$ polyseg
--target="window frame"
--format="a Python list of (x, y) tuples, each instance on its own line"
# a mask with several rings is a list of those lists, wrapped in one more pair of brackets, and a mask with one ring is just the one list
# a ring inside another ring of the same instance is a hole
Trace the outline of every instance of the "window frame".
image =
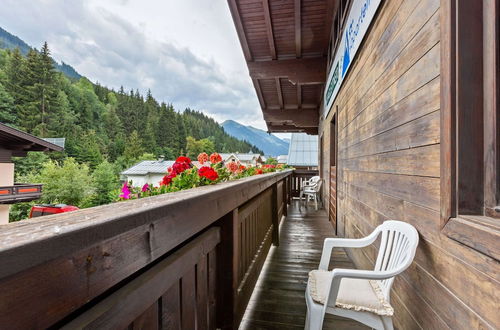
[[(500, 38), (498, 18), (500, 13), (499, 0), (471, 2), (464, 6), (471, 5), (474, 10), (482, 11), (482, 21), (474, 21), (463, 30), (458, 25), (462, 19), (468, 19), (475, 16), (460, 6), (468, 0), (441, 0), (441, 183), (441, 230), (444, 235), (493, 258), (500, 261), (500, 207), (500, 182), (500, 155), (499, 94)], [(467, 93), (465, 87), (470, 81), (463, 83), (460, 79), (470, 79), (471, 65), (475, 64), (464, 50), (480, 53), (480, 57), (472, 58), (479, 62), (482, 88), (480, 86), (481, 100), (475, 104), (482, 114), (475, 117), (481, 124), (481, 133), (474, 138), (461, 131), (460, 122), (464, 122), (477, 109), (471, 110), (469, 97), (478, 97)], [(474, 162), (474, 152), (482, 163), (479, 169), (477, 163), (471, 167), (481, 171), (479, 187), (472, 187), (470, 178), (464, 178), (463, 167), (469, 165), (466, 157), (460, 158), (460, 152), (470, 152)], [(473, 47), (474, 38), (465, 38), (461, 33), (470, 33), (470, 28), (474, 29), (473, 23), (481, 35), (480, 51)], [(463, 211), (465, 198), (477, 199), (471, 203), (482, 203), (479, 211)], [(479, 147), (464, 149), (465, 139), (471, 139), (477, 143), (481, 143)], [(478, 191), (481, 196), (471, 193), (464, 198), (464, 191), (468, 185)]]

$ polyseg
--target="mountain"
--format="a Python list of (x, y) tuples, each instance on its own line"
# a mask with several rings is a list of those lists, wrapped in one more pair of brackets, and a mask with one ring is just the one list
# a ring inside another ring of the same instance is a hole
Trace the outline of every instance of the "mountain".
[[(241, 140), (244, 140), (264, 151), (265, 155), (274, 156), (288, 154), (289, 142), (283, 140), (271, 134), (269, 134), (263, 130), (258, 129), (251, 126), (245, 126), (233, 120), (227, 120), (221, 124), (224, 129), (228, 134)], [(246, 152), (245, 150), (240, 152)]]
[[(0, 27), (0, 48), (5, 49), (12, 49), (19, 48), (22, 54), (25, 55), (33, 48), (28, 44), (18, 37), (8, 32)], [(54, 61), (54, 66), (56, 70), (64, 74), (68, 77), (77, 80), (83, 77), (73, 68), (73, 67), (63, 62), (60, 64)]]

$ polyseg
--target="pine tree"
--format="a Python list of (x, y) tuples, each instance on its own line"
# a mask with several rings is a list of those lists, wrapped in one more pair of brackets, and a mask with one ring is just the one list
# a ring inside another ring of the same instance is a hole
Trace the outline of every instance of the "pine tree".
[(124, 155), (127, 160), (133, 160), (137, 159), (143, 154), (145, 150), (143, 149), (142, 142), (137, 131), (133, 131), (131, 135), (129, 137), (126, 144), (124, 152)]
[(6, 124), (16, 126), (16, 113), (15, 109), (14, 100), (11, 95), (7, 92), (2, 84), (0, 84), (0, 122)]

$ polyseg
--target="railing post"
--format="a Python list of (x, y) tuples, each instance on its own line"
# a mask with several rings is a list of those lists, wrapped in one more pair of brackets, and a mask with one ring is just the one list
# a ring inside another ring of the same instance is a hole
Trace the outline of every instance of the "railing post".
[(279, 208), (278, 204), (277, 187), (277, 183), (276, 183), (272, 185), (272, 206), (271, 211), (272, 209), (271, 216), (272, 214), (273, 231), (272, 236), (273, 240), (273, 245), (278, 246), (279, 246), (279, 224), (280, 222), (278, 208)]
[(238, 327), (239, 320), (235, 319), (236, 311), (236, 292), (238, 288), (238, 268), (239, 262), (238, 258), (239, 254), (238, 219), (238, 208), (223, 216), (219, 221), (221, 228), (221, 241), (218, 246), (217, 257), (217, 328), (224, 329), (234, 329)]

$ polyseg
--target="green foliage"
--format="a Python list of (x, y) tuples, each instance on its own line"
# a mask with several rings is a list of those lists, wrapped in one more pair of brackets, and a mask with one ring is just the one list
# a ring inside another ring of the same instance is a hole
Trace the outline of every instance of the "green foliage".
[(15, 182), (24, 183), (38, 183), (35, 181), (29, 181), (23, 182), (23, 179), (29, 175), (38, 175), (44, 163), (48, 161), (49, 159), (48, 155), (44, 153), (38, 152), (29, 152), (26, 157), (14, 157), (13, 160), (15, 168)]
[(0, 122), (11, 125), (16, 125), (16, 120), (14, 100), (12, 96), (8, 93), (2, 84), (0, 82)]
[(115, 171), (114, 165), (106, 161), (105, 161), (98, 165), (92, 175), (94, 189), (92, 198), (91, 199), (92, 206), (95, 205), (101, 205), (110, 203), (116, 199), (116, 189), (118, 189), (120, 185), (119, 182), (119, 178)]
[(196, 158), (200, 153), (205, 152), (208, 154), (215, 152), (215, 143), (210, 139), (205, 138), (205, 139), (196, 140), (194, 137), (190, 136), (189, 135), (186, 139), (186, 146), (187, 156), (194, 160), (196, 159)]
[(42, 202), (47, 203), (63, 203), (80, 207), (92, 192), (92, 178), (89, 172), (89, 167), (85, 164), (78, 164), (74, 158), (67, 158), (62, 165), (52, 161), (46, 162), (43, 167), (35, 182), (44, 183), (43, 187)]
[(142, 141), (137, 131), (134, 130), (127, 141), (124, 152), (124, 155), (125, 159), (130, 160), (135, 160), (139, 158), (145, 151), (142, 145)]
[(278, 164), (278, 162), (276, 158), (270, 157), (266, 159), (265, 164), (276, 165)]

